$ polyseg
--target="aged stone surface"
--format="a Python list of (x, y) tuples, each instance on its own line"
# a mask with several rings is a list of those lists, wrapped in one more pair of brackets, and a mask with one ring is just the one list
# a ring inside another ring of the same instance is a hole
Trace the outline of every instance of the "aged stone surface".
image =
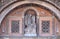
[[(53, 14), (57, 14), (56, 15), (60, 20), (60, 12), (59, 14), (60, 11), (55, 7), (50, 4), (49, 4), (45, 2), (32, 2), (33, 3), (37, 3), (37, 4), (45, 7), (49, 9), (55, 13)], [(2, 14), (0, 16), (1, 20), (0, 18), (0, 24), (2, 20), (6, 14), (9, 14), (7, 13), (16, 7), (23, 4), (30, 3), (32, 3), (28, 1), (29, 2), (26, 1), (24, 2), (19, 2), (12, 5), (5, 9), (3, 13), (2, 11)], [(42, 3), (42, 4), (41, 5), (41, 3)]]
[[(0, 7), (1, 7), (6, 4), (7, 4), (12, 1), (19, 1), (17, 0), (0, 0)], [(45, 1), (50, 1), (56, 4), (56, 5), (60, 6), (60, 1), (58, 0), (42, 0)], [(24, 0), (27, 1), (40, 1), (38, 0)]]
[[(54, 37), (55, 38), (51, 37), (28, 37), (16, 38), (9, 38), (5, 37), (4, 39), (57, 39)], [(1, 39), (2, 39), (2, 38), (1, 37)]]
[[(45, 2), (36, 2), (33, 0), (35, 2), (25, 1), (25, 2), (17, 2), (17, 3), (15, 3), (10, 6), (6, 8), (5, 8), (5, 10), (1, 12), (1, 14), (0, 14), (0, 23), (2, 23), (2, 22), (6, 15), (9, 14), (10, 11), (13, 9), (23, 4), (33, 3), (34, 4), (40, 5), (44, 7), (46, 7), (44, 9), (46, 8), (49, 9), (51, 11), (55, 12), (53, 14), (56, 14), (56, 15), (59, 19), (60, 20), (60, 14), (58, 9), (50, 4)], [(25, 25), (27, 25), (27, 28), (25, 28), (25, 34), (28, 34), (29, 35), (29, 34), (31, 35), (31, 34), (35, 34), (36, 35), (36, 23), (35, 23), (35, 16), (34, 15), (32, 16), (31, 14), (27, 16), (28, 18), (27, 20), (25, 20), (26, 22)], [(18, 37), (17, 38), (6, 38), (5, 36), (4, 39), (56, 39), (56, 38), (52, 38), (52, 37), (31, 37), (29, 38), (29, 37), (23, 37), (23, 38), (20, 38), (20, 37), (18, 38)], [(42, 11), (42, 8), (40, 13), (42, 13), (42, 17), (44, 15), (46, 16), (44, 13), (47, 13)], [(19, 14), (19, 13), (15, 13), (15, 14)], [(23, 17), (21, 15), (18, 16)], [(3, 39), (3, 38), (0, 38), (0, 39)], [(7, 4), (8, 2), (6, 2)], [(57, 39), (59, 39), (58, 37)], [(39, 9), (38, 10), (39, 11)], [(28, 21), (28, 23), (27, 22)], [(31, 21), (33, 21), (31, 22)], [(21, 23), (23, 23), (21, 22)], [(6, 26), (4, 25), (4, 26)], [(6, 32), (4, 31), (4, 32)], [(28, 31), (26, 32), (26, 31)], [(32, 0), (31, 0), (32, 1)], [(48, 1), (49, 1), (49, 0)], [(9, 1), (10, 2), (10, 1)], [(56, 2), (57, 3), (57, 2)], [(4, 3), (5, 4), (5, 3)], [(13, 15), (12, 16), (13, 16)], [(17, 16), (17, 15), (16, 15)], [(50, 16), (50, 15), (49, 16)], [(55, 16), (55, 15), (54, 15)], [(37, 16), (38, 17), (38, 16)], [(22, 19), (22, 18), (21, 18)], [(34, 19), (33, 19), (34, 18)], [(22, 21), (22, 20), (21, 20)], [(27, 24), (26, 23), (27, 23)], [(22, 26), (22, 25), (21, 25)], [(32, 30), (31, 30), (32, 29)], [(52, 31), (52, 30), (51, 30)]]

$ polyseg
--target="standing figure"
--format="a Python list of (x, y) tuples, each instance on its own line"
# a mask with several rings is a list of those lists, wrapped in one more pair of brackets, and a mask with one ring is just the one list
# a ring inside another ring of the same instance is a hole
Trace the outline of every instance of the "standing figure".
[(24, 35), (27, 36), (36, 36), (36, 21), (35, 23), (36, 19), (35, 20), (36, 16), (32, 14), (30, 14), (28, 13), (25, 17), (25, 21), (24, 19), (25, 23), (25, 28), (24, 33), (25, 31)]

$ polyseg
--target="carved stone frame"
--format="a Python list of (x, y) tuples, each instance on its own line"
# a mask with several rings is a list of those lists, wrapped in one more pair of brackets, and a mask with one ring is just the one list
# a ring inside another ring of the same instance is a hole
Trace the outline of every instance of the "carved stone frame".
[[(16, 17), (12, 16), (13, 17), (9, 17), (9, 31), (8, 31), (10, 36), (22, 36), (22, 19), (20, 17)], [(18, 21), (19, 19), (19, 33), (12, 33), (11, 30), (11, 24), (12, 20), (14, 20)]]
[[(34, 10), (36, 12), (37, 16), (36, 18), (38, 19), (36, 19), (37, 23), (37, 28), (39, 27), (39, 12), (37, 11), (38, 10), (33, 7), (26, 7), (28, 8), (24, 9), (23, 13), (22, 11), (23, 15), (22, 17), (23, 21), (21, 22), (24, 22), (24, 17), (26, 11), (30, 9)], [(23, 24), (23, 37), (24, 35), (24, 23)], [(39, 29), (37, 29), (37, 32), (38, 30), (37, 35), (39, 34), (39, 30), (38, 32)]]

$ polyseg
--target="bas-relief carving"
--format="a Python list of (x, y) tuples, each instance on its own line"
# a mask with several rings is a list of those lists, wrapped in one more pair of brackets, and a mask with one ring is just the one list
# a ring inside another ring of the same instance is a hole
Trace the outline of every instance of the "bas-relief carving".
[(25, 28), (25, 34), (23, 35), (28, 36), (36, 36), (36, 22), (34, 21), (36, 21), (35, 17), (36, 19), (35, 15), (29, 14), (28, 13), (25, 17), (25, 26), (24, 24)]

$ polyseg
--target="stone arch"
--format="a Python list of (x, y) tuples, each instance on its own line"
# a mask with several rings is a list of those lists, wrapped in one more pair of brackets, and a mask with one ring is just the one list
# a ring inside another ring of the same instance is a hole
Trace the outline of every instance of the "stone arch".
[[(23, 16), (24, 16), (25, 12), (30, 9), (34, 10), (36, 12), (36, 16), (37, 14), (39, 18), (39, 12), (33, 7), (28, 7), (25, 9), (24, 10), (22, 13), (24, 13)], [(25, 17), (23, 17), (23, 18), (24, 18)]]
[(0, 19), (0, 25), (2, 21), (9, 12), (15, 8), (22, 5), (32, 3), (32, 4), (36, 4), (40, 6), (42, 6), (48, 9), (53, 12), (54, 12), (54, 13), (58, 18), (60, 21), (60, 12), (56, 7), (51, 4), (47, 2), (41, 1), (39, 1), (35, 2), (37, 1), (32, 2), (28, 1), (24, 1), (20, 2), (21, 1), (11, 4), (2, 11), (1, 10)]

